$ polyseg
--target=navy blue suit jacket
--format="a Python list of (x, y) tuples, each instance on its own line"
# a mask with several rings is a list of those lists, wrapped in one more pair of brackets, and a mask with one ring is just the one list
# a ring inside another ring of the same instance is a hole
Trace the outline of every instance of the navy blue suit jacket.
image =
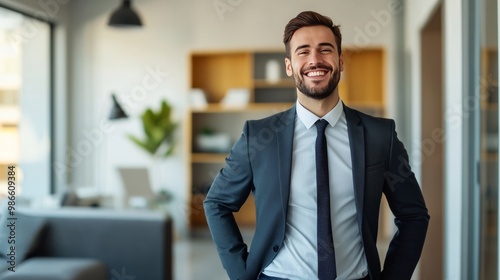
[[(263, 119), (246, 122), (241, 137), (235, 144), (226, 160), (226, 165), (216, 177), (204, 202), (205, 213), (212, 236), (223, 265), (231, 279), (256, 279), (262, 270), (273, 260), (283, 243), (284, 238), (290, 188), (293, 138), (296, 113), (295, 106), (288, 110)], [(344, 106), (347, 122), (351, 153), (354, 190), (358, 224), (360, 228), (370, 275), (372, 280), (387, 279), (410, 279), (421, 253), (428, 225), (429, 217), (420, 188), (408, 163), (408, 155), (401, 141), (397, 138), (394, 121), (370, 116)], [(382, 193), (386, 196), (389, 206), (395, 217), (395, 223), (398, 229), (389, 246), (382, 270), (376, 245), (380, 205)], [(232, 213), (238, 211), (252, 191), (255, 197), (256, 217), (256, 227), (250, 250), (245, 243)]]

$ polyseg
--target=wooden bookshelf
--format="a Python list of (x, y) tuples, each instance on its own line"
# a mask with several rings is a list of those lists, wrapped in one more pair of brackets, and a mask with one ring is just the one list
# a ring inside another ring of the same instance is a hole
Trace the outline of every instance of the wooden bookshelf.
[[(206, 128), (229, 135), (233, 143), (239, 138), (244, 122), (249, 119), (259, 119), (284, 110), (294, 105), (296, 98), (296, 89), (292, 78), (286, 75), (284, 63), (285, 56), (284, 51), (235, 50), (237, 51), (222, 51), (192, 52), (190, 59), (191, 88), (199, 88), (203, 90), (209, 104), (204, 108), (190, 110), (188, 118), (188, 151), (189, 157), (188, 170), (188, 190), (191, 195), (190, 225), (194, 228), (199, 227), (207, 227), (202, 205), (206, 192), (217, 173), (225, 165), (225, 159), (229, 152), (229, 147), (226, 151), (216, 153), (201, 150), (196, 144), (197, 135)], [(383, 115), (385, 111), (384, 89), (385, 77), (384, 63), (385, 59), (383, 49), (373, 49), (361, 50), (344, 50), (345, 60), (345, 67), (339, 87), (339, 91), (342, 99), (348, 105), (371, 114)], [(231, 88), (243, 88), (248, 89), (250, 96), (250, 103), (243, 107), (229, 107), (219, 104), (227, 92)], [(252, 195), (235, 216), (239, 226), (255, 226), (255, 208)], [(266, 64), (270, 59), (280, 62), (280, 75), (278, 80), (271, 81), (265, 77)]]

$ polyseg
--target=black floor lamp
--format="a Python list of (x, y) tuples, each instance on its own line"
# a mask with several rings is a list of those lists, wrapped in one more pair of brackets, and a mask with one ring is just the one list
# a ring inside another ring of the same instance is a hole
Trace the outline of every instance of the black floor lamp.
[[(104, 136), (103, 142), (104, 147), (104, 151), (101, 150), (100, 163), (95, 166), (99, 167), (97, 169), (99, 184), (99, 192), (103, 191), (102, 187), (108, 183), (106, 179), (108, 168), (108, 139), (110, 136), (109, 134)], [(112, 121), (123, 120), (128, 118), (128, 116), (118, 101), (116, 96), (113, 92), (111, 96), (112, 98), (112, 102), (111, 109), (108, 116), (108, 120)], [(102, 195), (102, 193), (99, 194)]]

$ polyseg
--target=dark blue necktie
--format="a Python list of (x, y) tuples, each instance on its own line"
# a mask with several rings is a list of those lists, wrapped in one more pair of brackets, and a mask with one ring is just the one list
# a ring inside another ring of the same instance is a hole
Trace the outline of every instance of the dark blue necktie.
[(317, 190), (317, 231), (318, 263), (318, 276), (319, 280), (334, 279), (336, 278), (336, 269), (335, 256), (331, 226), (330, 197), (329, 188), (328, 158), (325, 131), (328, 124), (326, 120), (319, 119), (315, 124), (317, 129), (317, 135), (315, 148), (316, 156), (316, 168)]

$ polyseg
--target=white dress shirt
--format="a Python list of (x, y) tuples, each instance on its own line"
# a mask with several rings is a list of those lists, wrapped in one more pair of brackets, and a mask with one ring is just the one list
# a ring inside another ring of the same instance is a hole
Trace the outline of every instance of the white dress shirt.
[[(305, 108), (297, 101), (296, 107), (297, 117), (295, 121), (290, 191), (284, 243), (274, 260), (262, 271), (265, 275), (290, 279), (305, 280), (317, 279), (317, 220), (315, 146), (317, 132), (314, 124), (320, 118)], [(356, 216), (356, 212), (352, 172), (352, 162), (346, 120), (341, 100), (335, 107), (322, 118), (330, 122), (325, 132), (327, 137), (330, 198), (333, 237), (336, 257), (337, 279), (342, 280), (360, 279), (367, 275), (368, 269)]]

